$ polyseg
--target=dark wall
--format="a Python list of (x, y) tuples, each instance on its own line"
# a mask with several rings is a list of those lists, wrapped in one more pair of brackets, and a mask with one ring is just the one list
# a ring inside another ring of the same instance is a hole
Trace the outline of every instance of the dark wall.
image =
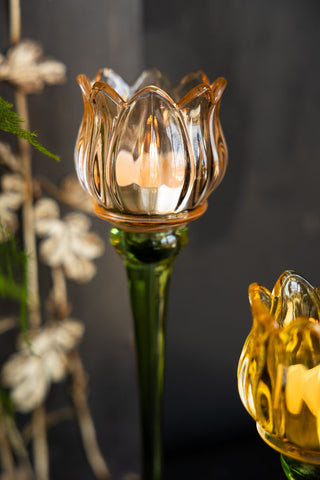
[[(255, 280), (271, 289), (279, 275), (287, 268), (296, 270), (316, 285), (320, 283), (319, 241), (320, 237), (319, 197), (320, 155), (320, 61), (320, 3), (315, 0), (176, 0), (156, 2), (149, 0), (54, 0), (48, 1), (31, 0), (23, 3), (23, 36), (38, 40), (44, 45), (45, 53), (67, 63), (68, 81), (64, 86), (48, 87), (41, 95), (30, 98), (31, 127), (40, 132), (40, 140), (63, 157), (58, 165), (35, 153), (35, 173), (48, 174), (54, 182), (73, 169), (73, 146), (82, 115), (82, 100), (74, 78), (79, 72), (91, 76), (102, 66), (112, 67), (131, 82), (144, 67), (156, 66), (176, 82), (189, 71), (203, 69), (211, 79), (223, 75), (229, 81), (221, 106), (222, 123), (229, 149), (230, 162), (225, 179), (209, 200), (209, 209), (203, 217), (190, 226), (190, 242), (177, 261), (172, 279), (168, 323), (167, 376), (165, 399), (168, 478), (207, 478), (232, 479), (236, 468), (246, 471), (244, 478), (269, 478), (273, 472), (280, 479), (281, 473), (278, 458), (258, 438), (253, 423), (240, 403), (236, 383), (236, 369), (243, 342), (251, 327), (251, 318), (247, 297), (247, 286)], [(97, 426), (98, 436), (116, 479), (129, 470), (137, 472), (139, 449), (134, 357), (130, 311), (124, 269), (112, 247), (107, 244), (105, 255), (98, 262), (98, 274), (88, 286), (71, 285), (69, 291), (75, 314), (86, 324), (86, 332), (82, 352), (90, 379), (90, 400)], [(51, 435), (56, 461), (53, 465), (53, 479), (90, 479), (73, 426), (66, 425), (64, 430), (56, 429)], [(93, 227), (108, 240), (108, 226), (95, 218)], [(47, 271), (43, 269), (43, 296), (49, 282)], [(4, 49), (7, 45), (6, 32), (2, 27), (0, 37)], [(261, 473), (261, 462), (268, 462), (269, 467)], [(5, 12), (6, 1), (1, 0), (1, 11)], [(64, 445), (68, 445), (69, 457), (65, 455)], [(4, 14), (0, 24), (6, 25)]]

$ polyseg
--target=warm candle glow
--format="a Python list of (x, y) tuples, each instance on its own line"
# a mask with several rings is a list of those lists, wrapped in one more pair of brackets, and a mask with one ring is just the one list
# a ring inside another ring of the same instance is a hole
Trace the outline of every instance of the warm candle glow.
[(307, 369), (304, 365), (299, 364), (289, 366), (287, 371), (286, 392), (286, 402), (288, 410), (292, 414), (297, 415), (301, 412), (304, 402), (314, 417), (320, 417), (320, 366), (317, 366), (311, 369)]
[(173, 188), (182, 188), (184, 183), (185, 178), (186, 164), (185, 159), (182, 155), (169, 153), (165, 158), (158, 154), (156, 149), (149, 149), (152, 154), (144, 153), (135, 160), (132, 154), (124, 150), (119, 151), (116, 161), (116, 179), (120, 187), (123, 187), (135, 184), (139, 187), (150, 188), (154, 187), (158, 188), (164, 185)]

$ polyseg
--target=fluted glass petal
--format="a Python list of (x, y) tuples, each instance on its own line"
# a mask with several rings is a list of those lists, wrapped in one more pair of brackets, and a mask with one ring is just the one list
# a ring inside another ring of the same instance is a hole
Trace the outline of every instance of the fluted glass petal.
[(173, 88), (173, 96), (177, 102), (179, 101), (194, 88), (202, 84), (206, 85), (210, 87), (210, 83), (208, 78), (205, 73), (200, 71), (190, 73), (183, 78), (177, 86)]
[(129, 104), (117, 127), (117, 133), (113, 139), (113, 143), (111, 147), (112, 155), (110, 166), (112, 176), (110, 183), (114, 200), (120, 210), (136, 214), (165, 214), (178, 211), (185, 192), (192, 181), (192, 171), (182, 119), (169, 98), (158, 92), (156, 88), (149, 87)]
[(104, 160), (110, 156), (110, 148), (115, 129), (119, 116), (122, 111), (122, 107), (118, 101), (118, 99), (105, 90), (101, 90), (96, 87), (93, 91), (93, 96), (95, 124), (95, 129), (93, 133), (91, 154), (90, 155), (92, 163), (93, 181), (94, 194), (98, 202), (103, 204), (108, 208), (112, 208), (113, 204), (109, 184), (106, 180), (108, 177), (108, 171), (106, 170), (108, 163)]
[(98, 203), (104, 204), (107, 208), (112, 208), (112, 203), (107, 184), (105, 181), (106, 173), (106, 164), (105, 160), (108, 155), (108, 151), (118, 117), (122, 109), (121, 103), (121, 99), (113, 89), (107, 85), (102, 83), (95, 83), (93, 88), (89, 87), (90, 83), (86, 76), (82, 75), (77, 78), (83, 92), (85, 110), (76, 145), (75, 158), (77, 172), (82, 185)]
[[(187, 199), (187, 208), (193, 205), (197, 205), (207, 198), (209, 194), (219, 183), (225, 172), (226, 158), (222, 155), (216, 142), (219, 142), (220, 133), (219, 128), (220, 122), (217, 112), (219, 108), (220, 98), (218, 101), (213, 95), (212, 89), (209, 86), (201, 85), (196, 87), (182, 99), (180, 103), (189, 137), (190, 145), (192, 150), (195, 173), (195, 179), (193, 185), (191, 196)], [(223, 89), (220, 90), (222, 95)]]
[(310, 283), (300, 276), (292, 272), (285, 272), (279, 279), (274, 287), (273, 296), (277, 301), (273, 308), (273, 313), (277, 322), (282, 326), (286, 325), (297, 318), (302, 316), (319, 320), (320, 305), (319, 298), (317, 293)]
[(167, 77), (161, 72), (157, 68), (153, 68), (144, 71), (138, 78), (134, 83), (131, 88), (131, 97), (140, 90), (151, 85), (155, 86), (162, 90), (171, 96), (171, 92), (172, 88), (171, 83)]
[(91, 86), (90, 82), (85, 75), (78, 75), (78, 82), (80, 86), (82, 94), (84, 106), (84, 115), (80, 127), (75, 147), (75, 165), (79, 181), (83, 188), (90, 193), (90, 189), (89, 185), (90, 181), (88, 174), (88, 159), (90, 148), (92, 141), (93, 122), (94, 120), (93, 109), (90, 100), (90, 94)]
[(124, 79), (119, 75), (111, 69), (105, 68), (98, 71), (95, 77), (95, 82), (100, 82), (110, 86), (121, 98), (125, 101), (129, 99), (131, 94), (130, 91), (130, 87)]

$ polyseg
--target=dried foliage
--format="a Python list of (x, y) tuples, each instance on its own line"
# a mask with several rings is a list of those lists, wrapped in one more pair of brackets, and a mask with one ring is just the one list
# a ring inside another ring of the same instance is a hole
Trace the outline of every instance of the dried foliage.
[(96, 268), (91, 260), (96, 258), (103, 254), (104, 248), (103, 242), (96, 234), (88, 232), (91, 223), (88, 217), (81, 213), (70, 213), (62, 219), (59, 218), (59, 206), (53, 199), (42, 199), (35, 205), (36, 231), (39, 237), (45, 237), (40, 246), (40, 254), (43, 262), (52, 267), (60, 266), (64, 268), (65, 273), (67, 277), (80, 282), (85, 282), (90, 281), (96, 272)]
[[(1, 368), (0, 387), (0, 450), (1, 466), (0, 480), (49, 480), (49, 450), (46, 431), (51, 425), (62, 419), (77, 419), (88, 460), (97, 479), (109, 479), (111, 474), (100, 452), (87, 399), (87, 378), (77, 349), (84, 332), (84, 327), (81, 322), (71, 317), (72, 307), (68, 299), (67, 278), (79, 283), (91, 280), (97, 269), (92, 261), (103, 254), (104, 244), (96, 234), (90, 231), (90, 219), (83, 213), (73, 211), (61, 218), (57, 200), (79, 210), (91, 213), (91, 204), (74, 177), (65, 179), (59, 188), (46, 179), (36, 180), (32, 174), (32, 160), (30, 147), (25, 140), (48, 156), (58, 158), (46, 150), (35, 138), (36, 134), (28, 130), (28, 117), (27, 94), (40, 92), (46, 84), (59, 84), (65, 80), (65, 67), (61, 62), (43, 57), (43, 51), (39, 44), (30, 40), (20, 40), (19, 2), (12, 6), (11, 38), (14, 43), (5, 56), (0, 54), (0, 80), (11, 83), (15, 93), (17, 113), (13, 110), (11, 105), (0, 97), (0, 130), (14, 134), (19, 138), (18, 153), (14, 153), (10, 145), (0, 142), (0, 162), (2, 175), (0, 181), (0, 296), (17, 300), (21, 306), (20, 317), (23, 335), (19, 337), (16, 351), (11, 354)], [(67, 408), (47, 413), (45, 403), (52, 383), (66, 381), (71, 385), (70, 393), (73, 403), (73, 413)], [(39, 294), (37, 236), (40, 240), (39, 245), (40, 257), (51, 271), (52, 287), (45, 304), (46, 308), (42, 309)], [(0, 319), (0, 334), (19, 325), (16, 316), (8, 316)], [(22, 432), (13, 415), (14, 410), (29, 416), (30, 422)], [(25, 251), (19, 251), (13, 235), (18, 232), (22, 234)], [(33, 450), (28, 449), (26, 444), (30, 439), (33, 443)], [(55, 198), (41, 198), (43, 191)], [(28, 331), (25, 322), (28, 316), (29, 322)], [(25, 123), (22, 129), (23, 116)]]
[(3, 385), (11, 390), (11, 398), (16, 409), (21, 412), (28, 412), (38, 407), (44, 400), (52, 382), (58, 382), (64, 379), (68, 373), (68, 355), (78, 344), (83, 334), (84, 329), (82, 324), (73, 319), (65, 319), (64, 321), (41, 329), (38, 333), (33, 333), (30, 340), (31, 341), (32, 349), (23, 341), (18, 352), (12, 355), (4, 365), (2, 371), (2, 381)]

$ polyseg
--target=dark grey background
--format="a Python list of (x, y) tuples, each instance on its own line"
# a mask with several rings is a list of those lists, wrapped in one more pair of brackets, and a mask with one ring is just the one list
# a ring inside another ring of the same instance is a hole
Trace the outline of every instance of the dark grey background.
[[(173, 274), (169, 307), (165, 403), (166, 479), (230, 479), (237, 475), (249, 479), (283, 478), (278, 458), (258, 437), (254, 424), (240, 403), (236, 383), (237, 363), (244, 340), (252, 325), (246, 291), (250, 282), (257, 281), (271, 289), (279, 275), (288, 268), (298, 271), (316, 285), (320, 283), (319, 241), (320, 237), (319, 177), (320, 173), (320, 42), (320, 3), (316, 0), (165, 0), (158, 2), (147, 0), (29, 0), (23, 3), (23, 36), (41, 41), (46, 53), (65, 63), (69, 69), (66, 85), (46, 88), (43, 94), (30, 97), (31, 127), (39, 132), (41, 141), (63, 157), (59, 165), (35, 153), (35, 174), (46, 174), (56, 182), (73, 170), (73, 146), (82, 116), (82, 100), (75, 79), (78, 72), (93, 76), (100, 66), (112, 67), (131, 83), (145, 67), (156, 66), (176, 82), (191, 70), (203, 69), (212, 80), (221, 75), (227, 78), (228, 86), (222, 101), (221, 118), (229, 149), (230, 162), (225, 179), (210, 199), (208, 212), (190, 227), (190, 242), (178, 259)], [(89, 285), (79, 286), (70, 282), (69, 292), (75, 315), (86, 324), (86, 334), (81, 349), (90, 380), (90, 399), (100, 443), (116, 480), (127, 472), (139, 470), (139, 435), (131, 320), (124, 267), (108, 242), (105, 254), (98, 262), (98, 274)], [(89, 480), (94, 479), (86, 463), (74, 424), (67, 423), (50, 432), (52, 459), (52, 480)], [(2, 51), (7, 47), (6, 0), (1, 0), (1, 19), (0, 38)], [(93, 228), (108, 239), (108, 225), (95, 218)], [(49, 401), (50, 408), (64, 397), (63, 389), (55, 388)], [(49, 283), (49, 273), (43, 267), (41, 271), (44, 296)]]

